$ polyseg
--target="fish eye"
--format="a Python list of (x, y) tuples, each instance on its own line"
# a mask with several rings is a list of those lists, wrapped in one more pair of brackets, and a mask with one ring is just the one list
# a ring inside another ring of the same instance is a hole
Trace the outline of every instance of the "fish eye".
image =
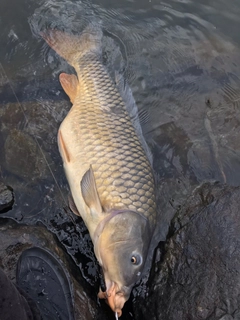
[(131, 259), (131, 263), (134, 265), (138, 265), (142, 263), (142, 259), (141, 255), (137, 254), (132, 254)]

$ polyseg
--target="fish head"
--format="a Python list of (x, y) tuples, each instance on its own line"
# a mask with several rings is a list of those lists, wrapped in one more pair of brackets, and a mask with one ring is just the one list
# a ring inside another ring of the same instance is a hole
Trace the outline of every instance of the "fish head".
[(95, 246), (95, 252), (102, 268), (105, 282), (106, 290), (104, 293), (101, 289), (99, 293), (98, 297), (107, 299), (109, 305), (120, 317), (121, 313), (121, 310), (129, 297), (133, 286), (141, 277), (148, 252), (150, 241), (150, 233), (148, 220), (140, 214), (132, 211), (122, 211), (111, 218), (110, 220), (106, 222)]

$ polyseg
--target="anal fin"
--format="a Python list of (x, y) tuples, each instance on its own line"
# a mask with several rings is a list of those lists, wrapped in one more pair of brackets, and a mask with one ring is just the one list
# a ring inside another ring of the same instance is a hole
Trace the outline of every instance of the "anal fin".
[(61, 73), (59, 77), (60, 82), (65, 92), (69, 97), (72, 104), (73, 104), (77, 95), (77, 94), (79, 83), (76, 75), (72, 74)]

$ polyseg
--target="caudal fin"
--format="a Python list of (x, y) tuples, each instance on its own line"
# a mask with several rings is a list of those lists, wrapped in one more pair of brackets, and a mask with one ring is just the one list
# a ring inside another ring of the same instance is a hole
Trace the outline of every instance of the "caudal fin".
[(68, 61), (73, 67), (77, 62), (79, 58), (89, 52), (99, 54), (101, 54), (101, 46), (102, 32), (100, 28), (94, 25), (90, 25), (79, 35), (75, 35), (57, 30), (47, 30), (40, 33), (43, 39), (47, 42), (49, 46), (53, 49), (62, 57)]

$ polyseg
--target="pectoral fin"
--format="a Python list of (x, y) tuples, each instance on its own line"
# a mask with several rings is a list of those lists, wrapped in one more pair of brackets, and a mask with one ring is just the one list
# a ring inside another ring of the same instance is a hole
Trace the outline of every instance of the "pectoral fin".
[(69, 206), (72, 212), (77, 215), (80, 216), (80, 214), (77, 208), (73, 199), (72, 195), (71, 194), (68, 196), (68, 200)]
[(67, 148), (62, 135), (61, 130), (59, 130), (58, 135), (58, 140), (59, 148), (61, 151), (62, 156), (64, 161), (69, 163), (71, 159), (70, 156), (70, 155)]
[(92, 214), (94, 215), (98, 215), (102, 213), (102, 207), (97, 190), (93, 171), (91, 165), (90, 168), (84, 175), (80, 184), (81, 189), (83, 198), (86, 204), (90, 209)]
[(60, 82), (65, 92), (69, 97), (72, 104), (73, 104), (77, 95), (77, 92), (79, 84), (78, 80), (76, 76), (77, 75), (71, 74), (61, 73), (59, 77)]

